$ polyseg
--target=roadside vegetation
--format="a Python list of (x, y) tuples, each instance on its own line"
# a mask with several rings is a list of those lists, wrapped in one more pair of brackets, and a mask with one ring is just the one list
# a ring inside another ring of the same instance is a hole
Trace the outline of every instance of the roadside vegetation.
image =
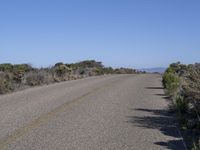
[(200, 149), (200, 117), (200, 65), (199, 63), (187, 65), (181, 64), (179, 61), (178, 63), (174, 63), (170, 65), (163, 76), (163, 85), (165, 89), (166, 94), (171, 98), (172, 102), (171, 108), (175, 111), (177, 112), (178, 119), (183, 129), (183, 130), (187, 130), (187, 133), (189, 131), (192, 142), (193, 142), (192, 146), (194, 150), (199, 149)]
[(35, 68), (28, 64), (8, 64), (10, 63), (4, 64), (0, 64), (0, 94), (3, 94), (34, 86), (37, 86), (52, 83), (78, 79), (86, 77), (93, 76), (108, 74), (133, 74), (138, 73), (136, 70), (127, 68), (122, 68), (114, 69), (111, 67), (104, 67), (101, 62), (97, 62), (94, 60), (87, 60), (81, 62), (69, 64), (65, 64), (61, 62), (55, 64), (54, 66), (46, 68)]

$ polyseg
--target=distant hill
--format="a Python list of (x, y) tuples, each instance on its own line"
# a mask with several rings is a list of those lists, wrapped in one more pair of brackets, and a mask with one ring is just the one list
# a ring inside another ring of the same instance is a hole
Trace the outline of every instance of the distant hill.
[(144, 71), (150, 73), (158, 72), (159, 73), (164, 73), (166, 69), (167, 68), (161, 67), (157, 67), (155, 68), (151, 68), (139, 69), (139, 71)]

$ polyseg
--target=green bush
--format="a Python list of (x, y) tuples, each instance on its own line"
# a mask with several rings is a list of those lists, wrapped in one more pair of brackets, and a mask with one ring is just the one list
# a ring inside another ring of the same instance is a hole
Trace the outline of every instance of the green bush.
[(97, 62), (94, 60), (85, 60), (87, 61), (83, 61), (76, 64), (80, 67), (87, 68), (103, 68), (103, 66), (101, 62)]
[(4, 63), (6, 64), (0, 64), (0, 71), (7, 72), (11, 72), (13, 69), (13, 65), (8, 63)]
[(166, 73), (170, 74), (169, 73), (175, 74), (175, 70), (171, 67), (169, 67), (166, 71)]
[(13, 65), (13, 71), (16, 72), (24, 72), (22, 73), (28, 72), (34, 69), (30, 66), (32, 65), (24, 64), (15, 64), (17, 65)]
[(168, 73), (167, 71), (163, 76), (163, 80), (162, 80), (164, 88), (166, 89), (167, 94), (170, 94), (168, 95), (173, 96), (175, 92), (177, 92), (178, 89), (180, 85), (180, 78), (174, 74), (170, 72)]
[(183, 97), (179, 96), (177, 96), (175, 101), (174, 104), (176, 110), (177, 110), (179, 114), (183, 114), (187, 112), (189, 107), (188, 108), (188, 103)]
[(59, 77), (63, 77), (67, 72), (70, 72), (70, 70), (66, 65), (62, 64), (55, 66), (55, 68), (54, 68), (56, 73)]

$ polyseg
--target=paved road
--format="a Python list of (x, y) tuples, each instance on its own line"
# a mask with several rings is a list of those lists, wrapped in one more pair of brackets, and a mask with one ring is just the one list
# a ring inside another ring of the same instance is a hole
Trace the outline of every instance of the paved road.
[(152, 150), (169, 149), (184, 150), (184, 146), (177, 129), (174, 125), (172, 116), (166, 110), (168, 102), (164, 99), (163, 90), (161, 86), (161, 76), (148, 74), (146, 75), (115, 75), (95, 77), (73, 81), (66, 82), (40, 87), (33, 88), (11, 94), (0, 96), (0, 149), (17, 150)]

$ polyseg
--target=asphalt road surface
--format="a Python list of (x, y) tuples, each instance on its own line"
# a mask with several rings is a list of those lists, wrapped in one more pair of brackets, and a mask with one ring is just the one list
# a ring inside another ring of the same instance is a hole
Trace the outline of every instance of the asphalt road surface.
[(39, 87), (32, 88), (22, 91), (6, 95), (0, 96), (0, 149), (17, 150), (159, 150), (163, 149), (180, 150), (185, 150), (184, 144), (180, 135), (179, 131), (174, 124), (174, 119), (167, 110), (168, 101), (165, 98), (161, 84), (161, 75), (145, 74), (147, 75), (111, 75), (94, 77)]

